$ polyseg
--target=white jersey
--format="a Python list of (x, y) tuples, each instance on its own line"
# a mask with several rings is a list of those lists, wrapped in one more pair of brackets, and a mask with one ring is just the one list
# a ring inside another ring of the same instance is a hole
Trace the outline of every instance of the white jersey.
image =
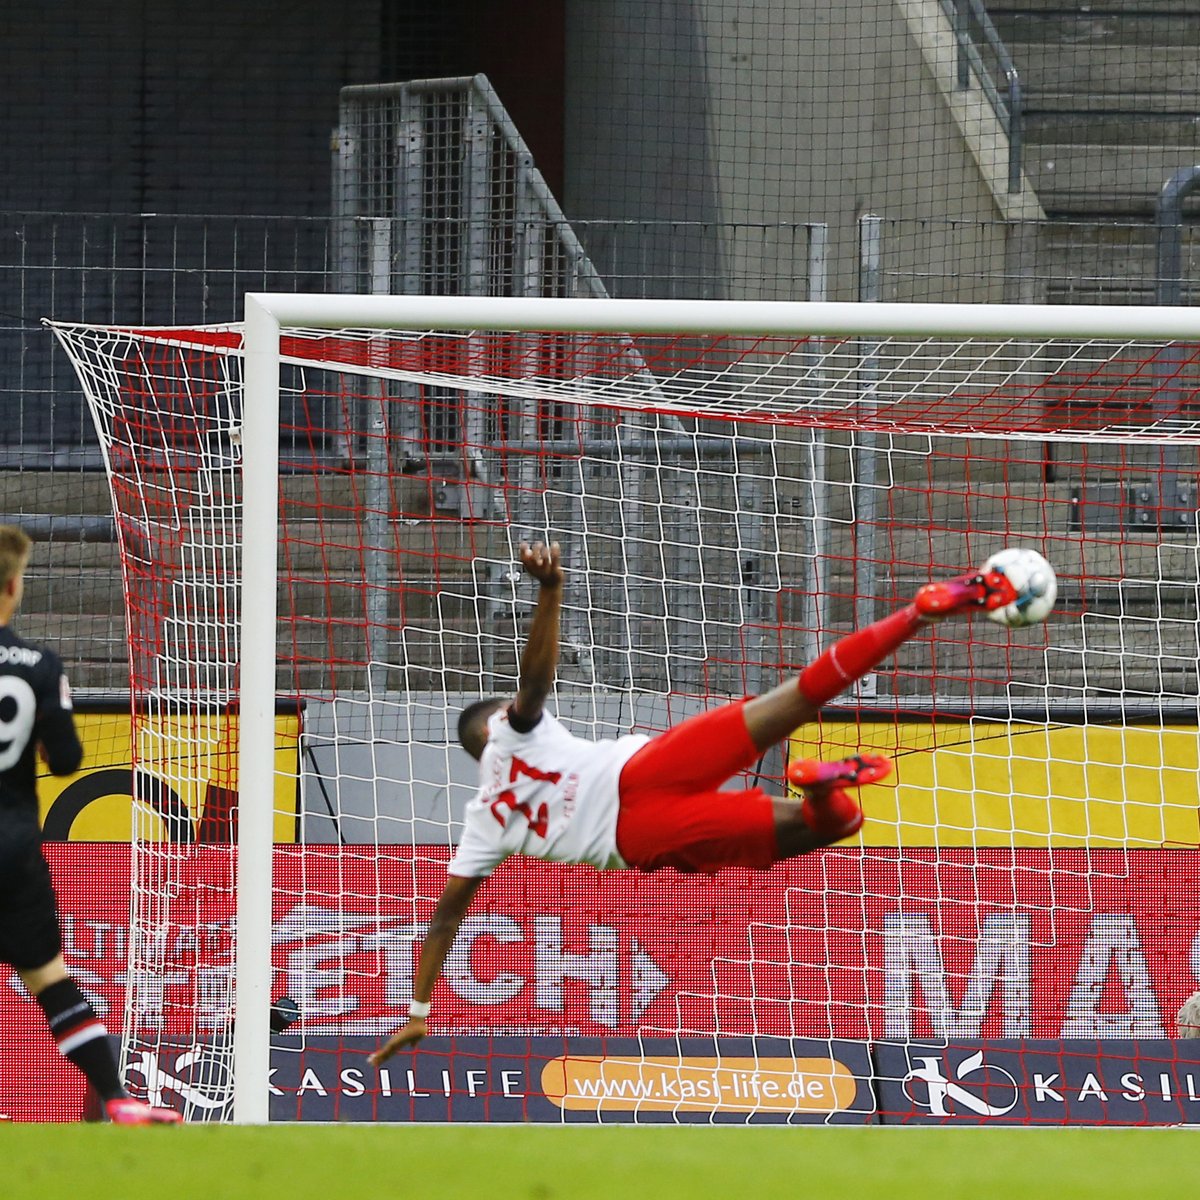
[(506, 711), (493, 714), (488, 723), (488, 739), (480, 760), (480, 789), (467, 807), (463, 834), (447, 873), (463, 877), (487, 877), (508, 855), (519, 854), (560, 862), (587, 863), (603, 868), (626, 866), (616, 849), (616, 828), (619, 803), (619, 776), (626, 761), (650, 739), (644, 735), (627, 735), (615, 740), (592, 741), (572, 736), (557, 719), (545, 711), (532, 731), (522, 734), (511, 727)]

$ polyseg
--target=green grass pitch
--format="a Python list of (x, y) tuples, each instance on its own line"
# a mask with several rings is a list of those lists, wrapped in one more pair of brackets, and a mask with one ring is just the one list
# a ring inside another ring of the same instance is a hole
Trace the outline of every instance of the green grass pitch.
[(422, 1200), (480, 1197), (581, 1200), (772, 1199), (803, 1200), (941, 1200), (1068, 1200), (1114, 1196), (1182, 1196), (1193, 1194), (1197, 1175), (1195, 1133), (1178, 1129), (1066, 1129), (726, 1127), (326, 1126), (124, 1128), (96, 1125), (0, 1125), (3, 1195), (13, 1200), (193, 1200), (303, 1200), (402, 1196)]

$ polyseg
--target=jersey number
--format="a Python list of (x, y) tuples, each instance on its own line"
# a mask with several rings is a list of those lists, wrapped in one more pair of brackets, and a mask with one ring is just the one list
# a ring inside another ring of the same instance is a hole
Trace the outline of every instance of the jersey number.
[(0, 771), (6, 771), (17, 765), (31, 737), (36, 717), (36, 699), (31, 685), (21, 677), (13, 675), (2, 675), (0, 679), (0, 714), (9, 713), (0, 717)]
[[(502, 826), (506, 826), (509, 814), (515, 811), (525, 817), (531, 833), (540, 838), (547, 837), (549, 822), (549, 812), (546, 802), (540, 803), (535, 814), (528, 803), (518, 800), (514, 791), (508, 788), (501, 793), (491, 805), (491, 813)], [(557, 783), (561, 777), (560, 772), (544, 772), (514, 756), (511, 761), (510, 782), (514, 784), (521, 775), (542, 782)]]

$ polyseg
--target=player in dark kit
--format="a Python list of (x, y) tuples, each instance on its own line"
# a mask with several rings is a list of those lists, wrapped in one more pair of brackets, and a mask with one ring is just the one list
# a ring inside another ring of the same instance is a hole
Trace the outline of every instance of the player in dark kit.
[(31, 547), (30, 538), (16, 526), (0, 526), (0, 961), (12, 965), (43, 1012), (61, 1053), (83, 1072), (102, 1099), (107, 1119), (120, 1124), (179, 1123), (180, 1114), (130, 1098), (124, 1090), (105, 1026), (69, 974), (64, 963), (57, 906), (49, 869), (42, 851), (36, 784), (38, 750), (52, 773), (62, 776), (78, 770), (83, 752), (73, 721), (70, 691), (60, 660), (51, 650), (24, 641), (8, 626), (23, 597), (25, 571)]

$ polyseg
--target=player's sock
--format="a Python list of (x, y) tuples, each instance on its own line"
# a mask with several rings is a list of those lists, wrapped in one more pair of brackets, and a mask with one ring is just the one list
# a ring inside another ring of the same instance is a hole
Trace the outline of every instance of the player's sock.
[(49, 985), (36, 995), (35, 999), (41, 1008), (61, 1053), (83, 1073), (104, 1101), (124, 1098), (126, 1094), (108, 1038), (108, 1031), (74, 981), (68, 978)]
[(913, 635), (923, 624), (923, 616), (912, 604), (837, 641), (801, 672), (798, 685), (802, 695), (816, 707), (822, 707), (841, 692), (849, 684), (865, 675)]

